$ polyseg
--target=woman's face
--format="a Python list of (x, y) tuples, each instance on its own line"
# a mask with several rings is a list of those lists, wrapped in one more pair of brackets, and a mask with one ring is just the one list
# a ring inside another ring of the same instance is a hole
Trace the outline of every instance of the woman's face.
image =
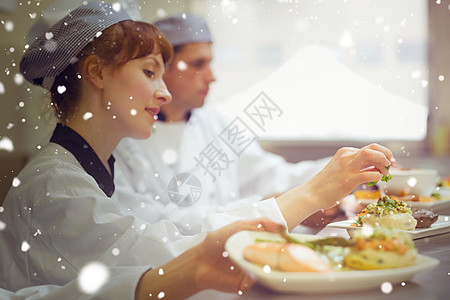
[(114, 121), (112, 130), (124, 137), (141, 138), (146, 138), (150, 136), (152, 127), (161, 106), (171, 101), (171, 96), (162, 78), (164, 71), (164, 63), (161, 55), (150, 55), (145, 57), (131, 60), (117, 70), (110, 70), (104, 73), (104, 92), (105, 108), (110, 116)]

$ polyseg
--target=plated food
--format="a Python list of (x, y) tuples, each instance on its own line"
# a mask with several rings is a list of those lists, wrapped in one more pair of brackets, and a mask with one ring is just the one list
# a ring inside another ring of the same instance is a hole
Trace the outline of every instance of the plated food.
[(358, 215), (355, 221), (355, 226), (361, 226), (365, 225), (372, 226), (384, 226), (404, 230), (411, 230), (415, 228), (417, 222), (412, 215), (411, 209), (402, 201), (396, 201), (386, 196), (378, 198), (378, 201), (370, 204)]
[(415, 219), (416, 219), (417, 223), (416, 228), (430, 228), (432, 224), (433, 224), (437, 221), (439, 216), (438, 215), (432, 211), (427, 209), (423, 209), (413, 208), (412, 210), (412, 214)]
[[(339, 292), (360, 291), (371, 289), (378, 289), (382, 283), (387, 281), (394, 285), (407, 281), (413, 277), (429, 270), (437, 266), (439, 261), (431, 257), (419, 254), (414, 262), (409, 266), (387, 269), (359, 270), (345, 266), (340, 249), (350, 249), (351, 245), (345, 246), (345, 242), (350, 242), (350, 240), (333, 237), (325, 239), (319, 236), (300, 234), (291, 234), (289, 235), (302, 243), (310, 245), (318, 250), (322, 248), (328, 249), (331, 257), (336, 259), (334, 271), (328, 272), (287, 272), (269, 268), (264, 265), (251, 262), (244, 258), (244, 248), (257, 243), (256, 241), (286, 243), (285, 239), (278, 234), (256, 231), (241, 231), (230, 237), (225, 244), (225, 248), (232, 260), (244, 271), (250, 273), (257, 279), (259, 283), (275, 291), (285, 293), (320, 294), (334, 294)], [(326, 257), (319, 251), (319, 256), (326, 260), (331, 258)], [(343, 265), (342, 269), (336, 268), (339, 264)], [(329, 244), (334, 240), (337, 245)]]
[(356, 244), (351, 249), (350, 253), (344, 257), (345, 264), (351, 268), (364, 270), (385, 269), (402, 267), (414, 264), (417, 257), (417, 253), (411, 236), (403, 232), (390, 230), (385, 227), (375, 227), (373, 231), (369, 234), (365, 231), (354, 231), (353, 238)]
[(365, 225), (374, 227), (375, 226), (381, 226), (393, 228), (400, 230), (414, 230), (420, 221), (419, 228), (426, 228), (431, 226), (437, 219), (438, 215), (426, 209), (416, 210), (413, 211), (404, 201), (399, 201), (386, 196), (378, 198), (378, 201), (371, 203), (365, 207), (355, 220), (354, 226), (360, 227)]
[[(443, 215), (439, 215), (437, 219), (430, 227), (426, 228), (421, 228), (417, 227), (413, 230), (405, 230), (404, 232), (408, 233), (414, 240), (441, 234), (448, 233), (450, 232), (450, 216)], [(356, 222), (352, 219), (348, 219), (346, 220), (334, 222), (327, 224), (327, 228), (336, 228), (348, 230), (347, 231), (350, 236), (354, 231), (365, 230), (365, 227), (356, 227), (354, 223)]]
[(244, 258), (253, 263), (263, 266), (267, 266), (271, 269), (288, 272), (328, 272), (350, 270), (371, 270), (403, 267), (414, 264), (417, 254), (412, 238), (408, 235), (390, 228), (382, 227), (377, 227), (370, 230), (358, 231), (349, 241), (339, 237), (332, 237), (321, 239), (311, 242), (305, 242), (289, 239), (289, 241), (261, 241), (255, 240), (254, 244), (248, 245), (243, 252)]
[(290, 272), (329, 272), (333, 270), (315, 251), (305, 245), (292, 243), (268, 242), (260, 242), (248, 246), (244, 251), (244, 258), (254, 263), (261, 265), (268, 266), (273, 269)]

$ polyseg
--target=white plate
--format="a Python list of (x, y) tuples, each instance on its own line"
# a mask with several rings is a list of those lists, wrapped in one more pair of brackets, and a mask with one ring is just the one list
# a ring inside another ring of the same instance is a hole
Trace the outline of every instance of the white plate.
[[(428, 228), (417, 228), (414, 230), (408, 231), (410, 230), (400, 230), (411, 234), (413, 239), (417, 239), (421, 238), (440, 234), (450, 232), (450, 216), (444, 216), (440, 215), (437, 221)], [(350, 226), (356, 222), (352, 219), (346, 220), (327, 224), (327, 227), (340, 228), (350, 230), (357, 230), (362, 227)]]
[[(404, 201), (407, 205), (416, 208), (422, 208), (432, 210), (436, 212), (437, 212), (450, 209), (450, 198), (445, 198), (445, 199), (427, 202), (411, 201)], [(358, 200), (361, 204), (366, 205), (370, 204), (378, 200), (370, 199), (356, 199), (357, 202)]]
[[(439, 261), (434, 258), (422, 255), (418, 255), (417, 263), (411, 266), (393, 269), (360, 271), (347, 271), (327, 273), (291, 272), (272, 271), (268, 273), (264, 271), (262, 266), (254, 264), (244, 259), (243, 255), (243, 251), (246, 246), (255, 243), (255, 239), (283, 240), (279, 235), (265, 232), (245, 231), (241, 231), (230, 237), (226, 243), (225, 248), (231, 259), (247, 272), (253, 274), (258, 280), (262, 284), (273, 290), (281, 292), (310, 293), (326, 293), (347, 292), (365, 290), (380, 287), (382, 283), (389, 282), (394, 285), (407, 280), (420, 273), (428, 271), (438, 265)], [(296, 238), (300, 240), (315, 239), (320, 237), (310, 235), (298, 234), (291, 234)]]

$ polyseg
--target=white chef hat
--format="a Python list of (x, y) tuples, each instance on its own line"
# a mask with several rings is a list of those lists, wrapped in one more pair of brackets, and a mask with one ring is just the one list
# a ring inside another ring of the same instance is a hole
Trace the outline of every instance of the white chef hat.
[(189, 13), (184, 13), (182, 14), (174, 15), (160, 20), (154, 23), (170, 42), (173, 47), (180, 46), (191, 43), (202, 42), (212, 42), (213, 40), (209, 29), (204, 19), (197, 15)]
[(80, 51), (102, 31), (115, 24), (125, 20), (131, 20), (130, 16), (123, 10), (116, 10), (109, 4), (94, 2), (90, 2), (80, 6), (72, 11), (41, 35), (35, 40), (24, 54), (20, 63), (20, 71), (29, 82), (43, 87), (49, 90), (54, 82), (55, 77), (61, 73), (72, 63), (76, 62), (76, 57)]

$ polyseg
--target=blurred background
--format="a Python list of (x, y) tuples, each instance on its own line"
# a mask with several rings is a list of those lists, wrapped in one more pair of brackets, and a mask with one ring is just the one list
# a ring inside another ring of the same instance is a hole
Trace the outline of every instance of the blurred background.
[[(225, 0), (219, 1), (179, 0), (156, 1), (150, 0), (106, 1), (126, 9), (133, 18), (152, 22), (174, 13), (192, 12), (201, 15), (207, 20), (214, 38), (213, 48), (214, 56), (213, 67), (217, 80), (212, 86), (207, 101), (232, 117), (243, 116), (245, 108), (262, 93), (280, 109), (280, 114), (271, 118), (264, 129), (257, 132), (261, 145), (268, 150), (282, 155), (289, 161), (319, 158), (333, 154), (342, 146), (361, 146), (371, 142), (378, 142), (391, 148), (400, 164), (407, 168), (420, 167), (437, 168), (441, 176), (450, 176), (450, 34), (450, 0), (251, 0), (245, 1)], [(10, 186), (13, 179), (29, 157), (47, 142), (56, 122), (49, 107), (49, 96), (41, 89), (28, 84), (19, 73), (20, 57), (30, 42), (29, 32), (34, 22), (54, 23), (74, 7), (84, 3), (79, 0), (0, 0), (0, 204)]]

